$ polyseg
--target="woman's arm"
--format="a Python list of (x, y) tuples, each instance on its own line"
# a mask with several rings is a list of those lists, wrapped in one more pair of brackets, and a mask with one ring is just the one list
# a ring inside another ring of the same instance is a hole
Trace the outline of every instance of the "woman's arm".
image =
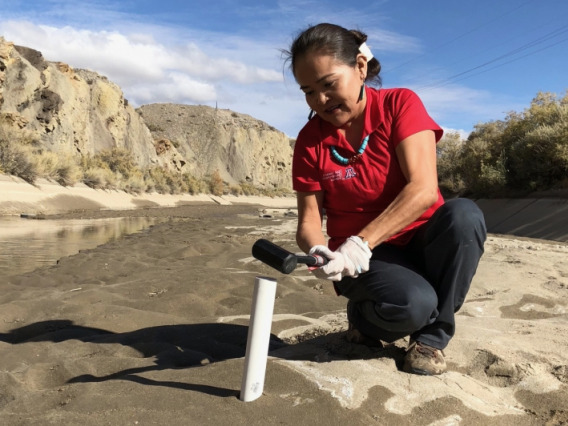
[(370, 248), (374, 248), (398, 232), (418, 218), (438, 200), (438, 183), (436, 165), (436, 144), (434, 131), (426, 130), (409, 136), (399, 143), (396, 149), (397, 157), (403, 173), (407, 181), (406, 185), (385, 211), (361, 230), (358, 235), (368, 242)]
[(326, 245), (326, 240), (322, 230), (323, 191), (315, 192), (297, 192), (298, 222), (296, 237), (297, 244), (304, 252), (308, 253), (311, 247), (318, 245)]

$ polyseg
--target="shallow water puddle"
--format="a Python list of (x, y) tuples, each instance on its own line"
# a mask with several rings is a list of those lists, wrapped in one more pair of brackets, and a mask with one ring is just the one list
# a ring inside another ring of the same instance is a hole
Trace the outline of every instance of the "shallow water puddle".
[(19, 274), (31, 271), (41, 266), (53, 264), (60, 258), (77, 253), (81, 250), (91, 249), (107, 242), (115, 240), (127, 235), (141, 231), (158, 222), (157, 218), (139, 217), (133, 217), (94, 219), (50, 220), (33, 220), (12, 216), (0, 217), (0, 277)]

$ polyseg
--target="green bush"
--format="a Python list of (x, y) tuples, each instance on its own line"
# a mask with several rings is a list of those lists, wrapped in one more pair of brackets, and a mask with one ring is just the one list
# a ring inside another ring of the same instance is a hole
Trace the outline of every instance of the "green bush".
[(437, 143), (437, 154), (438, 160), (437, 162), (439, 185), (442, 192), (445, 196), (451, 196), (463, 192), (465, 188), (462, 173), (462, 160), (463, 142), (458, 133), (448, 133)]
[(539, 190), (551, 188), (565, 180), (568, 175), (568, 121), (558, 122), (551, 126), (547, 125), (539, 127), (527, 133), (511, 148), (509, 165), (516, 170), (514, 182), (516, 186), (525, 186), (532, 190)]
[(511, 124), (504, 136), (508, 154), (507, 168), (509, 173), (509, 183), (512, 188), (518, 189), (539, 190), (553, 188), (562, 183), (568, 174), (568, 93), (564, 98), (559, 99), (548, 93), (541, 93), (533, 101), (530, 107), (521, 114), (515, 114), (509, 118)]
[(449, 193), (482, 197), (500, 196), (512, 193), (519, 195), (532, 191), (568, 187), (568, 92), (561, 98), (549, 93), (539, 93), (523, 113), (512, 112), (504, 120), (478, 124), (466, 141), (457, 141), (451, 137), (447, 140), (442, 140), (438, 145), (438, 172), (440, 187)]

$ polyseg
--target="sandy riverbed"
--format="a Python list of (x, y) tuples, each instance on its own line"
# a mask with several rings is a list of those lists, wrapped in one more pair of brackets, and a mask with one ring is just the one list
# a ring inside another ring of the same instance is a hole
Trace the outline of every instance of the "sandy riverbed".
[[(568, 261), (568, 245), (491, 236), (467, 300), (457, 317), (457, 334), (446, 351), (450, 371), (438, 377), (412, 376), (399, 371), (405, 340), (380, 350), (344, 342), (345, 300), (335, 296), (329, 283), (317, 280), (303, 267), (285, 276), (251, 258), (250, 249), (256, 238), (267, 238), (295, 252), (295, 218), (291, 209), (240, 203), (227, 206), (204, 202), (172, 208), (79, 212), (63, 216), (100, 217), (111, 215), (153, 215), (169, 219), (145, 231), (62, 259), (58, 263), (25, 274), (0, 278), (0, 355), (3, 361), (0, 376), (0, 421), (4, 424), (80, 424), (263, 425), (267, 424), (434, 425), (502, 424), (507, 425), (562, 424), (568, 421)], [(271, 275), (279, 281), (264, 395), (255, 402), (242, 403), (239, 396), (254, 276)]]

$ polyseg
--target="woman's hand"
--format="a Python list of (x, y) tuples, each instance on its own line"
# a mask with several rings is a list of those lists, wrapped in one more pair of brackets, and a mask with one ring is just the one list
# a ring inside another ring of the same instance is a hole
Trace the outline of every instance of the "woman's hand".
[(344, 276), (351, 276), (355, 278), (361, 273), (367, 272), (369, 269), (369, 261), (372, 256), (372, 252), (369, 248), (367, 243), (357, 236), (351, 236), (336, 250), (344, 256)]
[(344, 270), (345, 261), (343, 255), (337, 252), (333, 252), (327, 247), (323, 245), (316, 245), (309, 250), (310, 255), (316, 254), (324, 257), (330, 261), (327, 264), (318, 268), (309, 268), (315, 276), (321, 279), (325, 279), (333, 281), (340, 281), (342, 278), (342, 273)]

